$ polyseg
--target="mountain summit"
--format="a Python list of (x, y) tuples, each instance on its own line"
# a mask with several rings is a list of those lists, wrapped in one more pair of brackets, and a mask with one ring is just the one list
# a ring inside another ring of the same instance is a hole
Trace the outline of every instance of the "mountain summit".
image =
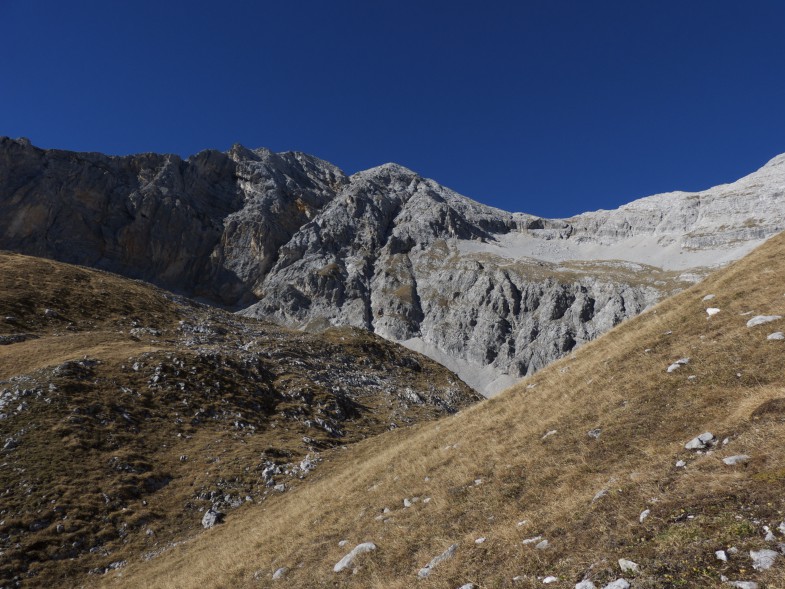
[(319, 329), (333, 324), (361, 327), (425, 353), (458, 373), (465, 381), (488, 396), (540, 368), (706, 274), (710, 269), (740, 257), (785, 226), (785, 155), (739, 181), (696, 193), (675, 192), (641, 199), (612, 211), (596, 211), (565, 219), (546, 219), (484, 206), (394, 163), (347, 176), (330, 163), (301, 153), (278, 153), (235, 145), (229, 152), (205, 151), (186, 159), (170, 155), (144, 154), (121, 157), (38, 149), (24, 141), (0, 138), (0, 248), (105, 269), (149, 281), (179, 293), (300, 328)]

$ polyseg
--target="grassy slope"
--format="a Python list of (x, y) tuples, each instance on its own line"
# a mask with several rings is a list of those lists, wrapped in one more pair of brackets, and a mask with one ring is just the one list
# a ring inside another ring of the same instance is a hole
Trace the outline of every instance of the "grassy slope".
[[(471, 581), (482, 587), (540, 587), (546, 574), (560, 577), (557, 586), (569, 586), (588, 576), (600, 586), (622, 575), (616, 560), (624, 557), (640, 564), (641, 573), (627, 576), (638, 587), (715, 587), (721, 578), (756, 580), (769, 587), (785, 587), (785, 556), (765, 574), (752, 570), (748, 550), (765, 547), (763, 525), (775, 528), (785, 517), (785, 398), (784, 341), (766, 341), (768, 333), (785, 329), (785, 320), (749, 329), (746, 314), (785, 314), (785, 235), (777, 236), (741, 261), (623, 325), (493, 399), (439, 421), (369, 439), (332, 458), (318, 474), (318, 483), (277, 498), (185, 546), (147, 563), (135, 563), (102, 579), (107, 586), (184, 588), (225, 587), (455, 587)], [(333, 574), (332, 567), (355, 543), (373, 540), (379, 549), (357, 559), (357, 573)], [(700, 455), (683, 448), (686, 441), (707, 430), (730, 443)], [(418, 569), (453, 543), (459, 544), (455, 557), (439, 566), (427, 580), (416, 581)], [(747, 453), (753, 458), (745, 466), (725, 466), (722, 457)], [(726, 565), (714, 558), (714, 551), (735, 546), (740, 550)], [(543, 551), (521, 541), (539, 534), (551, 542)], [(691, 363), (672, 373), (665, 373), (669, 364), (685, 356)], [(415, 496), (432, 498), (405, 510), (402, 500)], [(271, 581), (271, 575), (279, 566), (291, 569), (283, 580)], [(719, 307), (722, 312), (708, 320), (705, 307)], [(586, 435), (596, 427), (602, 430), (598, 440)], [(650, 508), (650, 516), (640, 524), (639, 513)], [(710, 303), (701, 300), (709, 292), (717, 295)], [(674, 467), (683, 458), (687, 468)], [(601, 489), (608, 493), (593, 502)]]
[[(391, 428), (433, 418), (478, 399), (477, 395), (444, 368), (415, 353), (360, 330), (336, 329), (309, 335), (191, 303), (144, 284), (97, 271), (15, 254), (0, 254), (0, 587), (16, 585), (65, 587), (79, 584), (86, 571), (160, 552), (172, 544), (202, 533), (201, 512), (217, 503), (228, 519), (275, 494), (260, 475), (271, 462), (289, 471), (303, 459)], [(274, 480), (291, 488), (308, 482), (282, 472)], [(317, 424), (321, 419), (344, 435), (334, 435)]]

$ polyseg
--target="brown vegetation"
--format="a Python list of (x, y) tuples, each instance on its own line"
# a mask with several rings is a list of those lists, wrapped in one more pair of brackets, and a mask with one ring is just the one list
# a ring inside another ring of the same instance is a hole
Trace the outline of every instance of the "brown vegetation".
[[(767, 334), (784, 329), (785, 320), (747, 329), (746, 322), (753, 314), (785, 315), (785, 235), (771, 239), (747, 258), (620, 326), (495, 398), (441, 420), (369, 438), (344, 451), (331, 451), (311, 483), (242, 513), (191, 542), (148, 562), (136, 561), (103, 577), (103, 585), (175, 588), (232, 587), (456, 587), (472, 581), (479, 587), (540, 587), (544, 576), (555, 575), (566, 588), (587, 577), (601, 585), (621, 576), (617, 559), (637, 561), (641, 570), (633, 576), (636, 588), (719, 587), (721, 578), (754, 579), (768, 587), (785, 587), (785, 557), (767, 573), (752, 570), (748, 550), (773, 546), (764, 540), (763, 525), (774, 528), (785, 519), (785, 438), (783, 341), (767, 341)], [(379, 549), (357, 558), (355, 573), (333, 574), (332, 567), (354, 544), (372, 540)], [(701, 454), (684, 449), (686, 441), (707, 430), (728, 443)], [(427, 580), (417, 580), (417, 571), (453, 543), (459, 544), (455, 557), (436, 568)], [(725, 564), (715, 558), (714, 551), (734, 546), (740, 551)], [(750, 462), (727, 467), (721, 459), (734, 454), (749, 454)], [(550, 541), (545, 551), (521, 541), (538, 535)], [(665, 370), (675, 360), (688, 357), (689, 363), (670, 373)], [(281, 566), (290, 569), (282, 580), (272, 581), (270, 575)], [(722, 311), (709, 319), (704, 309), (711, 306)], [(401, 502), (414, 496), (421, 499), (406, 509)], [(717, 297), (708, 303), (701, 300), (709, 292)], [(640, 515), (647, 508), (651, 514), (641, 522)]]

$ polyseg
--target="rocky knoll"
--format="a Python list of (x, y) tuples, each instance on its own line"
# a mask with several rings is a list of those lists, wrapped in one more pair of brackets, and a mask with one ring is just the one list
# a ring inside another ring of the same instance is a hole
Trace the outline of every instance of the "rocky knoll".
[(308, 155), (233, 147), (229, 152), (204, 151), (190, 158), (149, 154), (121, 157), (38, 149), (23, 140), (0, 140), (0, 247), (108, 269), (150, 281), (176, 291), (298, 327), (317, 329), (333, 324), (362, 327), (421, 351), (447, 365), (478, 390), (490, 395), (524, 374), (529, 374), (706, 273), (710, 268), (739, 257), (782, 228), (785, 217), (785, 156), (779, 156), (758, 171), (736, 182), (699, 193), (671, 193), (641, 199), (613, 211), (598, 211), (563, 220), (552, 220), (486, 207), (392, 163), (347, 177), (333, 165)]

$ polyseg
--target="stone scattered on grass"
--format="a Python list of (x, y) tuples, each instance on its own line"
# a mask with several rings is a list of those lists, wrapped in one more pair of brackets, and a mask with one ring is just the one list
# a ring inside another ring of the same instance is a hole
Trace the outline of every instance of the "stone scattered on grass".
[(550, 430), (543, 435), (541, 439), (544, 440), (551, 436), (556, 434), (558, 430)]
[(581, 581), (575, 585), (574, 589), (596, 589), (595, 585), (592, 581), (586, 580), (583, 581)]
[(481, 544), (485, 542), (486, 540), (486, 538), (484, 537), (480, 537), (475, 540), (475, 544)]
[(716, 443), (716, 439), (713, 433), (709, 432), (705, 432), (694, 438), (685, 444), (685, 449), (692, 450), (699, 450), (707, 448), (708, 446), (712, 446)]
[(719, 560), (724, 562), (728, 562), (728, 557), (725, 551), (723, 550), (718, 550), (716, 551), (715, 552), (715, 557)]
[(554, 576), (548, 576), (543, 579), (543, 583), (546, 584), (550, 584), (558, 582), (558, 578)]
[(707, 313), (709, 317), (711, 317), (717, 314), (721, 311), (719, 308), (711, 308), (711, 307), (706, 309), (706, 313)]
[(736, 455), (724, 458), (723, 459), (723, 463), (727, 465), (732, 466), (739, 464), (743, 464), (749, 461), (752, 458), (748, 455)]
[(630, 589), (630, 584), (625, 578), (620, 578), (616, 580), (606, 585), (605, 585), (603, 589)]
[(441, 554), (435, 557), (424, 567), (418, 572), (418, 578), (427, 578), (435, 567), (439, 565), (440, 563), (453, 557), (458, 547), (458, 544), (453, 544)]
[(594, 439), (598, 439), (600, 437), (601, 433), (601, 428), (596, 428), (591, 430), (586, 434), (590, 437)]
[(713, 299), (717, 296), (714, 294), (708, 294), (704, 297), (703, 297), (702, 301), (708, 301)]
[(592, 504), (593, 503), (604, 497), (609, 494), (607, 489), (602, 489), (596, 493), (592, 500)]
[(273, 573), (272, 578), (273, 580), (277, 580), (281, 579), (285, 576), (289, 569), (286, 567), (280, 567)]
[(650, 514), (650, 509), (646, 509), (640, 513), (639, 518), (639, 522), (642, 523)]
[(678, 460), (675, 464), (676, 467), (679, 468), (683, 468), (686, 466), (686, 462), (683, 460)]
[(544, 550), (548, 548), (549, 546), (549, 542), (546, 538), (540, 542), (536, 544), (535, 549), (540, 550)]
[(366, 542), (358, 545), (342, 558), (334, 567), (334, 572), (338, 573), (352, 566), (354, 560), (358, 555), (372, 551), (377, 549), (376, 545), (371, 542)]
[(476, 585), (473, 583), (467, 583), (458, 588), (459, 589), (476, 589)]
[(725, 583), (737, 589), (758, 589), (758, 583), (751, 581), (729, 581)]
[(767, 570), (773, 566), (775, 561), (780, 554), (774, 550), (766, 549), (756, 551), (752, 550), (749, 553), (753, 563), (752, 565), (755, 570), (759, 571), (763, 571)]
[(767, 340), (785, 340), (785, 334), (782, 332), (775, 332), (773, 333), (772, 333), (767, 336)]
[(221, 512), (211, 508), (206, 511), (201, 521), (202, 525), (206, 530), (222, 522), (225, 515)]
[(681, 358), (668, 366), (667, 371), (669, 373), (671, 373), (683, 366), (688, 364), (691, 358)]
[(759, 315), (752, 318), (747, 322), (746, 326), (749, 328), (755, 327), (755, 326), (771, 322), (778, 320), (783, 317), (779, 315)]
[(543, 536), (539, 535), (531, 538), (525, 539), (521, 543), (525, 545), (536, 543), (542, 540), (542, 537)]
[(639, 572), (640, 568), (638, 564), (630, 560), (624, 559), (619, 559), (618, 562), (620, 569), (624, 572), (628, 572), (635, 573)]

